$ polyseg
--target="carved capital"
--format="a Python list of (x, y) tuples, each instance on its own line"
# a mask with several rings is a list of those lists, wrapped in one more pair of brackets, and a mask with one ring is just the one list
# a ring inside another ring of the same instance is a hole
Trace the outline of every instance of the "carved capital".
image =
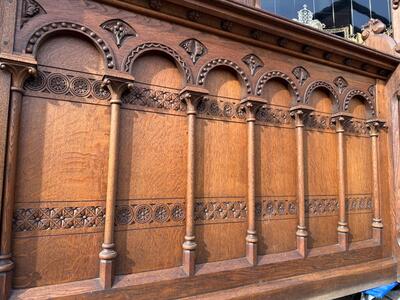
[(206, 100), (208, 95), (209, 95), (209, 91), (201, 87), (195, 86), (187, 86), (181, 90), (180, 95), (180, 100), (186, 104), (187, 106), (187, 114), (196, 114), (197, 112), (197, 107), (200, 101), (205, 100)]
[(370, 134), (371, 137), (375, 137), (379, 135), (379, 131), (383, 128), (386, 128), (386, 122), (382, 120), (378, 119), (371, 119), (366, 122), (369, 130)]
[(337, 133), (344, 132), (344, 127), (347, 122), (351, 122), (351, 121), (353, 117), (350, 113), (342, 112), (332, 115), (331, 122), (336, 125), (336, 131)]
[(103, 76), (103, 80), (102, 89), (106, 88), (110, 91), (111, 97), (111, 103), (117, 103), (121, 104), (121, 98), (124, 93), (129, 90), (133, 89), (133, 84), (134, 80), (135, 80), (133, 76), (127, 73), (123, 72), (110, 70), (107, 74)]
[(294, 106), (290, 109), (290, 113), (291, 117), (295, 120), (295, 126), (298, 127), (304, 127), (304, 122), (305, 118), (309, 116), (314, 110), (315, 109), (307, 105), (301, 105), (303, 104)]
[(241, 101), (241, 107), (240, 109), (244, 111), (246, 115), (246, 118), (247, 122), (251, 122), (250, 121), (254, 122), (256, 119), (256, 114), (258, 110), (262, 108), (266, 108), (266, 102), (263, 98), (254, 96), (251, 96), (247, 97)]
[(12, 87), (16, 90), (22, 90), (25, 80), (30, 76), (35, 76), (37, 71), (36, 69), (37, 65), (37, 61), (31, 56), (27, 55), (7, 54), (3, 53), (4, 54), (0, 54), (0, 69), (6, 71), (10, 73), (12, 77)]

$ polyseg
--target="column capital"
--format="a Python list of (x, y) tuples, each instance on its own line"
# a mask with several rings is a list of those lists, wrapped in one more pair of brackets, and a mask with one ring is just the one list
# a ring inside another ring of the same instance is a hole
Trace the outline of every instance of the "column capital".
[(299, 105), (298, 105), (291, 107), (289, 111), (291, 116), (295, 121), (295, 126), (298, 127), (303, 127), (304, 125), (304, 118), (305, 118), (312, 113), (315, 109), (312, 107), (307, 105), (301, 104)]
[(208, 90), (198, 86), (190, 85), (186, 85), (180, 92), (180, 100), (186, 104), (187, 106), (187, 113), (190, 114), (196, 114), (197, 110), (197, 107), (200, 101), (203, 100), (207, 99), (209, 92)]
[(352, 114), (345, 112), (339, 112), (334, 114), (333, 114), (331, 118), (331, 122), (336, 125), (336, 131), (337, 133), (342, 132), (344, 132), (344, 128), (345, 124), (353, 119), (353, 118)]
[(23, 86), (25, 81), (28, 77), (36, 75), (37, 71), (37, 62), (33, 56), (24, 54), (14, 54), (0, 53), (0, 69), (6, 71), (10, 72), (12, 79), (12, 87), (15, 90), (21, 90), (22, 92)]
[(378, 136), (380, 129), (385, 128), (387, 127), (385, 121), (380, 119), (369, 119), (371, 120), (367, 120), (366, 123), (370, 131), (370, 136)]
[(240, 109), (244, 110), (246, 114), (246, 120), (249, 121), (255, 121), (256, 119), (256, 114), (259, 109), (268, 107), (267, 106), (267, 102), (263, 98), (255, 96), (250, 96), (241, 100), (241, 107)]
[(132, 75), (128, 73), (115, 70), (108, 70), (106, 74), (103, 77), (103, 83), (102, 88), (107, 87), (111, 94), (111, 103), (121, 103), (121, 98), (124, 92), (133, 88), (133, 84), (135, 79)]

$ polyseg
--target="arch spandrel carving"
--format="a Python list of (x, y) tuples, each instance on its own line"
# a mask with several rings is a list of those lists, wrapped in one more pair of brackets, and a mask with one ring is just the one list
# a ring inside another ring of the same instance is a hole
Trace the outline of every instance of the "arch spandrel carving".
[(193, 78), (192, 71), (189, 67), (185, 60), (182, 58), (178, 52), (166, 45), (160, 43), (151, 42), (147, 43), (144, 43), (136, 47), (130, 51), (124, 62), (122, 67), (125, 72), (131, 72), (135, 60), (143, 54), (150, 51), (154, 51), (155, 52), (159, 51), (164, 53), (171, 57), (176, 63), (179, 67), (184, 75), (185, 81), (187, 83), (193, 83)]
[(50, 37), (63, 32), (72, 32), (77, 33), (83, 35), (91, 40), (96, 47), (103, 55), (104, 59), (105, 67), (109, 69), (116, 69), (116, 63), (114, 55), (111, 49), (107, 43), (95, 32), (86, 26), (75, 23), (69, 22), (54, 22), (42, 26), (33, 33), (29, 39), (25, 49), (25, 53), (29, 53), (36, 57), (38, 50), (43, 42)]
[(257, 96), (261, 96), (263, 92), (264, 87), (268, 81), (276, 79), (281, 80), (283, 80), (289, 84), (292, 89), (296, 102), (301, 102), (301, 97), (298, 86), (296, 84), (292, 78), (286, 74), (280, 71), (269, 71), (260, 77), (257, 83), (256, 88), (256, 94)]
[(218, 58), (212, 60), (207, 63), (201, 68), (197, 77), (196, 83), (201, 86), (204, 85), (207, 79), (207, 75), (208, 75), (210, 71), (217, 67), (227, 67), (233, 70), (238, 74), (242, 81), (242, 82), (246, 89), (246, 93), (247, 95), (251, 95), (252, 93), (252, 89), (251, 84), (249, 79), (250, 77), (243, 70), (240, 66), (233, 62), (227, 59)]

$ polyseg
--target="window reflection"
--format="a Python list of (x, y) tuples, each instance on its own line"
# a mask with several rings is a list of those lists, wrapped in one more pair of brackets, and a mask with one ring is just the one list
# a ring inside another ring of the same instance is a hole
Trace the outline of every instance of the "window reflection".
[(302, 6), (307, 4), (307, 8), (314, 13), (314, 19), (317, 19), (326, 25), (326, 29), (332, 29), (346, 27), (346, 26), (354, 30), (354, 32), (360, 32), (363, 25), (367, 24), (370, 18), (374, 18), (379, 19), (389, 27), (391, 24), (391, 11), (390, 0), (261, 0), (261, 7), (266, 10), (290, 19), (297, 18), (297, 12), (304, 7)]

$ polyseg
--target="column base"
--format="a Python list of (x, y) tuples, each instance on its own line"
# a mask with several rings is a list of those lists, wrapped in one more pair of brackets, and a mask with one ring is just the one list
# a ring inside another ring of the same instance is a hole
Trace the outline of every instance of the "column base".
[(300, 255), (304, 258), (307, 256), (307, 248), (308, 250), (307, 241), (307, 236), (297, 236), (297, 250)]
[(246, 257), (249, 263), (253, 266), (257, 265), (257, 259), (258, 261), (257, 252), (257, 243), (252, 243), (246, 242)]
[(346, 251), (349, 249), (349, 244), (348, 233), (342, 232), (338, 232), (338, 243), (341, 248)]
[(183, 250), (183, 269), (185, 273), (189, 276), (194, 276), (195, 274), (195, 251), (193, 250)]
[(117, 251), (113, 250), (114, 244), (104, 244), (102, 245), (103, 249), (99, 255), (100, 261), (99, 278), (101, 287), (104, 289), (109, 289), (111, 288), (113, 284), (114, 274), (114, 260), (117, 256)]

